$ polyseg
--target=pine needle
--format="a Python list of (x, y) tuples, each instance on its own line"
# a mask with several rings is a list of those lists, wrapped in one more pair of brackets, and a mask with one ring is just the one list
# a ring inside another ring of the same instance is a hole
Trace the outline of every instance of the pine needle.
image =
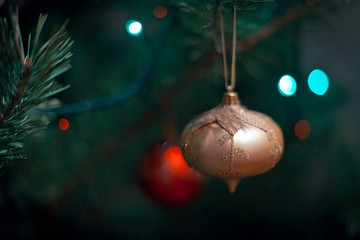
[(68, 22), (67, 20), (52, 37), (50, 37), (44, 44), (40, 45), (40, 36), (48, 15), (40, 15), (33, 39), (30, 34), (27, 43), (26, 56), (24, 49), (22, 38), (18, 21), (18, 15), (16, 10), (11, 16), (11, 27), (9, 27), (8, 22), (6, 18), (0, 18), (0, 117), (0, 169), (8, 164), (24, 157), (21, 153), (23, 146), (23, 141), (25, 137), (36, 133), (46, 128), (48, 121), (42, 116), (34, 114), (36, 107), (43, 102), (54, 95), (68, 88), (69, 86), (64, 87), (57, 83), (54, 79), (71, 68), (70, 61), (71, 54), (70, 50), (73, 42), (67, 35), (65, 28)]

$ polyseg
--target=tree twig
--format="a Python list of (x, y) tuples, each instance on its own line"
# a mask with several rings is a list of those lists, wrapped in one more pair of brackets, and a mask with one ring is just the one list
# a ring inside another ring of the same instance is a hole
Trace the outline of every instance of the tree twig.
[(7, 106), (5, 111), (0, 115), (0, 128), (1, 128), (5, 125), (7, 120), (13, 115), (13, 112), (15, 107), (19, 102), (23, 95), (25, 91), (24, 87), (27, 83), (30, 77), (30, 72), (28, 67), (24, 66), (24, 71), (17, 86), (14, 94), (9, 105)]
[[(291, 8), (286, 11), (284, 15), (271, 22), (265, 26), (261, 28), (253, 34), (238, 43), (237, 51), (249, 50), (260, 42), (270, 37), (271, 35), (287, 25), (291, 22), (297, 19), (302, 16), (305, 12), (315, 5), (321, 2), (323, 0), (309, 0), (303, 5), (298, 5)], [(232, 46), (228, 46), (227, 49), (229, 52)]]

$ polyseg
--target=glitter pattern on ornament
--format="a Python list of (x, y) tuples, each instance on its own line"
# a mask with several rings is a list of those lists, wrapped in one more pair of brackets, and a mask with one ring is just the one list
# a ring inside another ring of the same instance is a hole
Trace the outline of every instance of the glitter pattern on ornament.
[(280, 159), (284, 148), (284, 142), (282, 132), (279, 126), (269, 117), (261, 113), (249, 110), (240, 104), (236, 93), (232, 92), (227, 92), (224, 96), (223, 103), (217, 107), (199, 116), (193, 121), (185, 127), (181, 137), (181, 149), (186, 162), (192, 168), (204, 174), (221, 178), (227, 182), (230, 192), (234, 192), (237, 184), (242, 178), (256, 176), (272, 169)]

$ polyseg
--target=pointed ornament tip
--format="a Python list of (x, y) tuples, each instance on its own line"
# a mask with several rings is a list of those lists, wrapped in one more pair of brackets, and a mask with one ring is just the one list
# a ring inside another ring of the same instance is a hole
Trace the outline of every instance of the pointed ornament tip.
[(235, 193), (238, 182), (239, 184), (240, 179), (229, 179), (225, 180), (228, 186), (229, 190), (230, 193), (233, 194)]

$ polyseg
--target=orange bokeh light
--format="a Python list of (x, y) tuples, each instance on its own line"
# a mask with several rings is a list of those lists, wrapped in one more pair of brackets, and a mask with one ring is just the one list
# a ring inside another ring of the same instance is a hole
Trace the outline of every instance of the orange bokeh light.
[(64, 119), (60, 119), (58, 123), (58, 126), (60, 130), (64, 131), (68, 129), (69, 127), (69, 122), (68, 120), (63, 118)]
[(311, 129), (309, 122), (305, 120), (301, 120), (296, 123), (294, 131), (295, 131), (295, 135), (300, 139), (302, 140), (306, 139), (310, 135)]
[(167, 8), (163, 6), (156, 6), (158, 7), (154, 8), (153, 13), (156, 18), (160, 18), (160, 19), (165, 17), (167, 14)]

